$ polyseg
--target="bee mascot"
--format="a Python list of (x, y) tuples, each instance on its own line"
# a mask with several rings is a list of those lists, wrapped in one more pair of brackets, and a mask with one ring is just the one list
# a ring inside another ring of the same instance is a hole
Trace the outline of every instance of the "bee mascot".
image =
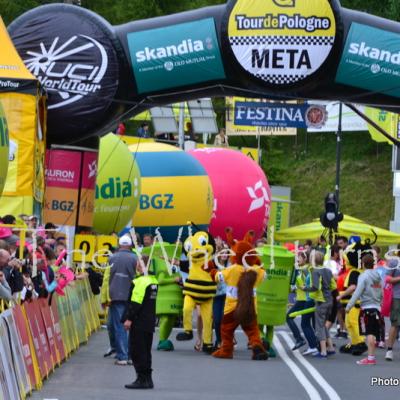
[(198, 304), (200, 307), (200, 312), (203, 323), (203, 352), (210, 354), (213, 350), (212, 339), (212, 312), (213, 298), (215, 295), (217, 286), (210, 273), (212, 268), (211, 263), (212, 257), (215, 251), (215, 243), (214, 238), (207, 232), (199, 231), (188, 237), (184, 243), (184, 249), (187, 254), (189, 261), (189, 272), (188, 277), (184, 283), (183, 288), (184, 301), (183, 308), (183, 314), (184, 332), (179, 333), (176, 337), (176, 341), (186, 341), (193, 340), (192, 313)]

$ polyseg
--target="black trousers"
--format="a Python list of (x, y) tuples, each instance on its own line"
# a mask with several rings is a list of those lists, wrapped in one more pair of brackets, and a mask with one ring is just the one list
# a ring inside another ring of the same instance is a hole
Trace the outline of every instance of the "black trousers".
[(137, 374), (148, 374), (152, 372), (152, 356), (151, 351), (153, 339), (153, 332), (147, 332), (136, 328), (132, 326), (129, 337), (130, 352), (135, 370)]

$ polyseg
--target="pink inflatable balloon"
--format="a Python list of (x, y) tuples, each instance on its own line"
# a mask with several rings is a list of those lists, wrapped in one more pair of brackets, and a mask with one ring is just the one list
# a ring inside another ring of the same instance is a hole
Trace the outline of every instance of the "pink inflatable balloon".
[(238, 239), (242, 238), (248, 230), (255, 230), (256, 239), (262, 237), (268, 224), (271, 200), (271, 191), (266, 176), (258, 164), (241, 152), (228, 149), (216, 148), (203, 148), (189, 151), (204, 167), (211, 181), (214, 197), (214, 210), (209, 229), (212, 235), (225, 238), (225, 227), (232, 227), (234, 237)]

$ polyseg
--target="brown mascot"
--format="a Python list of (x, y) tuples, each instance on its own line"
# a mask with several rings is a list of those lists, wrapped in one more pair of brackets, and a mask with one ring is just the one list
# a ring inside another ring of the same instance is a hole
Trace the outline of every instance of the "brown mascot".
[(233, 358), (234, 340), (234, 333), (239, 324), (247, 336), (253, 352), (252, 360), (264, 360), (268, 359), (268, 355), (262, 343), (257, 322), (256, 307), (255, 289), (265, 278), (265, 272), (260, 265), (260, 260), (255, 254), (255, 250), (253, 246), (254, 232), (248, 232), (242, 241), (234, 241), (231, 229), (227, 229), (227, 240), (234, 254), (232, 258), (233, 265), (216, 273), (215, 278), (216, 282), (223, 282), (227, 285), (225, 308), (221, 328), (222, 346), (212, 354), (216, 358)]

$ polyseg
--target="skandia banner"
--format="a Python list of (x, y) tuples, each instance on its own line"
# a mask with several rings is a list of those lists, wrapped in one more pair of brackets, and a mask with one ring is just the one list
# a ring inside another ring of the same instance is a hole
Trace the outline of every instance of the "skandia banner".
[(3, 108), (0, 102), (0, 196), (1, 196), (6, 180), (8, 168), (9, 156), (9, 135), (7, 122), (5, 117)]
[(236, 101), (234, 109), (234, 121), (235, 125), (253, 126), (290, 127), (301, 128), (322, 126), (325, 122), (327, 117), (326, 110), (324, 106), (313, 104), (304, 104), (300, 105), (294, 104), (269, 103), (261, 102), (248, 102)]
[(215, 80), (223, 79), (225, 75), (216, 34), (214, 18), (207, 19), (154, 29), (129, 33), (127, 37), (130, 55), (139, 93), (143, 93)]
[(272, 85), (281, 87), (302, 81), (320, 69), (331, 53), (336, 38), (336, 22), (334, 12), (329, 0), (288, 0), (284, 1), (270, 0), (238, 0), (234, 6), (229, 17), (228, 34), (230, 45), (236, 59), (240, 66), (252, 76)]
[(337, 73), (336, 78), (336, 82), (400, 98), (400, 35), (395, 33), (376, 28), (364, 24), (353, 23), (350, 29)]

